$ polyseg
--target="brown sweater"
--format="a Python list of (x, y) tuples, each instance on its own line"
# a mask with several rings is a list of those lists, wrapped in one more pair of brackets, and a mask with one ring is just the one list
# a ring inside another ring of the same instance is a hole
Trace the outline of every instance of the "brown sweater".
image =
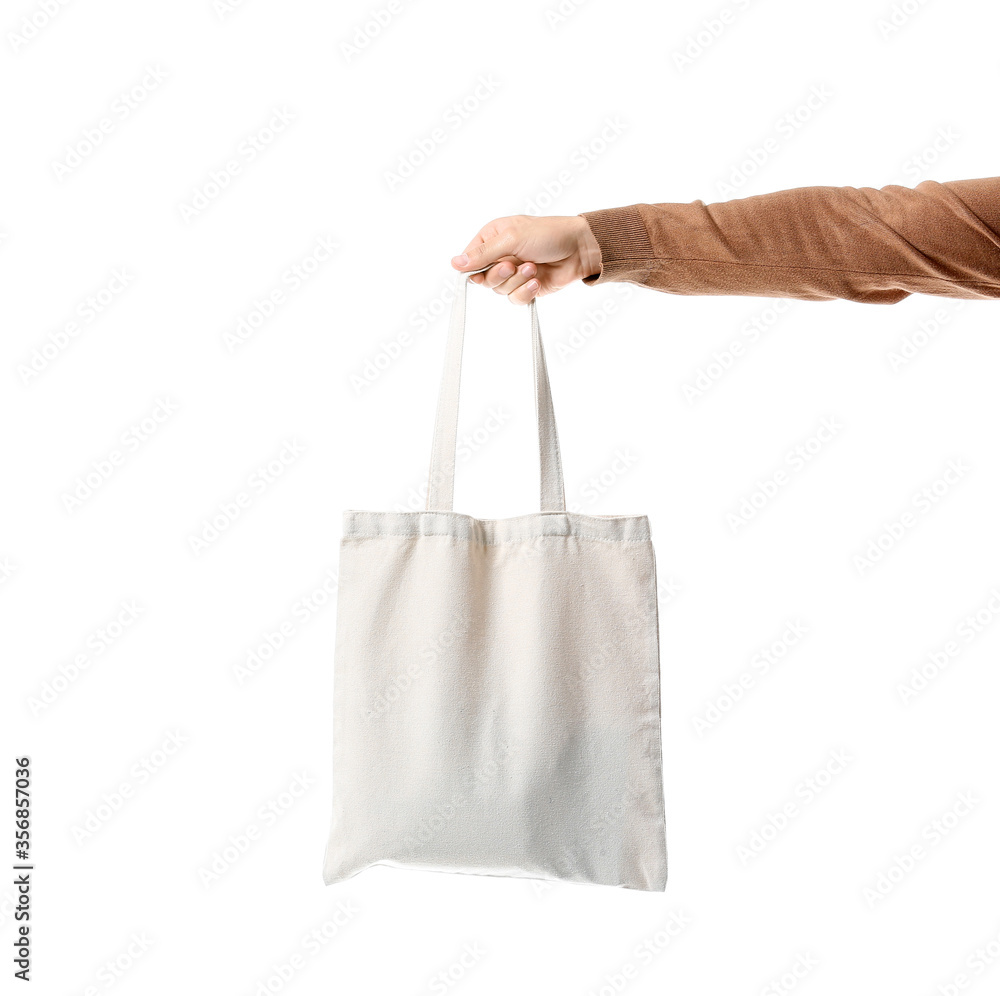
[(584, 279), (587, 284), (625, 281), (676, 294), (746, 295), (821, 300), (842, 298), (860, 302), (894, 304), (914, 292), (957, 298), (1000, 298), (1000, 177), (941, 182), (925, 180), (912, 189), (891, 184), (882, 188), (818, 186), (791, 189), (706, 205), (701, 199), (686, 203), (638, 204), (583, 213), (603, 254), (600, 272)]

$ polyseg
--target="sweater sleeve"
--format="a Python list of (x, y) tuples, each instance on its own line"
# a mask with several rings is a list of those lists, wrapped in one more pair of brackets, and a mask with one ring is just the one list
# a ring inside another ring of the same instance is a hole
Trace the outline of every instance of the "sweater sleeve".
[(799, 298), (805, 300), (845, 299), (867, 303), (893, 304), (915, 292), (957, 298), (1000, 298), (1000, 177), (941, 182), (926, 180), (911, 188), (891, 184), (882, 188), (835, 186), (802, 187), (710, 204), (697, 200), (687, 203), (638, 204), (583, 213), (601, 250), (601, 270), (583, 279), (588, 285), (625, 281), (676, 294), (737, 295)]

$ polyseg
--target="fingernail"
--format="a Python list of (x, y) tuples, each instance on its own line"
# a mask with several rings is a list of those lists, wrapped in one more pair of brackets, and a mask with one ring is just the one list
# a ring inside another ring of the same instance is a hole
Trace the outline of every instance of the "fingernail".
[(532, 293), (533, 293), (539, 289), (539, 282), (536, 280), (532, 280), (525, 284), (525, 289)]
[(452, 264), (457, 267), (462, 267), (468, 264), (469, 258), (467, 254), (462, 254), (452, 258)]

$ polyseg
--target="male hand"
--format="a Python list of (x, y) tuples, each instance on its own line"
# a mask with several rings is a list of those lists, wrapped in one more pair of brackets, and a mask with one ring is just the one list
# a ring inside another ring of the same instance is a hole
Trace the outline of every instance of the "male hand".
[(470, 277), (470, 281), (483, 285), (507, 297), (513, 304), (527, 304), (537, 297), (554, 292), (583, 277), (601, 272), (601, 251), (585, 219), (580, 216), (535, 217), (524, 214), (494, 219), (480, 230), (461, 255), (454, 257), (451, 262), (458, 271), (467, 272), (489, 266), (488, 270)]

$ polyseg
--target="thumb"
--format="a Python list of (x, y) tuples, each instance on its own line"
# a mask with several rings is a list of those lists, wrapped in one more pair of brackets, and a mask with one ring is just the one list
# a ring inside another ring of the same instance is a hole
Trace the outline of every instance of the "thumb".
[(491, 265), (504, 257), (514, 255), (513, 251), (515, 240), (514, 233), (507, 231), (485, 240), (479, 235), (466, 249), (464, 253), (452, 258), (451, 262), (453, 267), (464, 272), (478, 270)]

